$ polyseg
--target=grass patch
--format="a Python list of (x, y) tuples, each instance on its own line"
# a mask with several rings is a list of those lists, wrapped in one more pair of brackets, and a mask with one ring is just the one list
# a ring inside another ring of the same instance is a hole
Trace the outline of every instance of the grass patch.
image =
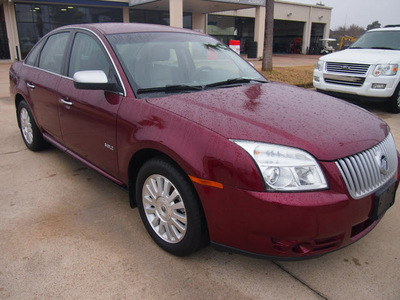
[(311, 65), (307, 66), (303, 66), (281, 67), (274, 67), (272, 72), (261, 72), (267, 78), (272, 81), (277, 81), (282, 82), (301, 87), (308, 88), (313, 87), (313, 72), (315, 68), (315, 65)]

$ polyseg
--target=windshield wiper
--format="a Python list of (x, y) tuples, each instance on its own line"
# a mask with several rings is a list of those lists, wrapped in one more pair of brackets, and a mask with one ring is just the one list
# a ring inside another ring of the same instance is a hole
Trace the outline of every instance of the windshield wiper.
[(180, 84), (182, 85), (167, 85), (163, 87), (142, 88), (141, 88), (137, 90), (138, 95), (139, 94), (148, 93), (152, 93), (161, 92), (170, 93), (184, 91), (195, 91), (202, 90), (202, 86), (195, 86)]
[(249, 83), (253, 81), (262, 83), (266, 83), (269, 81), (265, 80), (257, 79), (242, 77), (238, 77), (240, 78), (234, 78), (219, 82), (217, 82), (205, 85), (205, 88), (223, 86), (228, 85), (245, 83)]

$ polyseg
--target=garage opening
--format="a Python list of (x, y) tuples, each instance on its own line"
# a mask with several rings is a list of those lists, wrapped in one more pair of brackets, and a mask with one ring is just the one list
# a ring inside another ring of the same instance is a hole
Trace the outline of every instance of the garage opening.
[(288, 53), (298, 54), (302, 53), (303, 34), (305, 22), (290, 21), (280, 20), (274, 20), (274, 38), (273, 53), (281, 53), (290, 54)]
[(321, 50), (323, 49), (323, 45), (321, 39), (323, 39), (323, 36), (325, 24), (319, 23), (312, 23), (310, 46), (309, 50), (309, 54), (321, 54)]

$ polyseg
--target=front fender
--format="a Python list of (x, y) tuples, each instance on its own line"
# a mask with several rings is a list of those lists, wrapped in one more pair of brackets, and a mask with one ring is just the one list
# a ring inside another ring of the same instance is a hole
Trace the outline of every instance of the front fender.
[(129, 163), (134, 154), (143, 149), (153, 149), (170, 157), (189, 175), (199, 178), (213, 181), (246, 190), (257, 191), (265, 191), (265, 187), (256, 165), (247, 153), (228, 139), (185, 118), (151, 104), (141, 99), (125, 98), (120, 107), (117, 125), (117, 137), (119, 166), (124, 183), (129, 181)]

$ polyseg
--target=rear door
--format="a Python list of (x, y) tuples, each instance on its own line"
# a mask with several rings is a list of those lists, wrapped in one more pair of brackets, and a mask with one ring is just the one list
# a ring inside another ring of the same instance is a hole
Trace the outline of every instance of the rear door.
[(70, 31), (58, 32), (48, 37), (42, 49), (34, 48), (39, 50), (38, 59), (34, 62), (29, 61), (29, 55), (26, 62), (27, 71), (25, 79), (27, 86), (30, 99), (30, 104), (34, 112), (37, 122), (42, 129), (58, 140), (61, 140), (61, 134), (58, 109), (58, 93), (57, 88), (61, 78), (64, 60), (70, 36)]
[(75, 72), (87, 70), (100, 70), (104, 71), (110, 81), (117, 81), (115, 70), (103, 45), (97, 37), (88, 32), (80, 31), (76, 31), (74, 35), (72, 46), (66, 73), (67, 76), (62, 78), (58, 87), (60, 98), (59, 106), (61, 131), (64, 143), (68, 148), (88, 162), (93, 164), (97, 167), (114, 177), (118, 177), (118, 170), (116, 144), (116, 124), (118, 108), (122, 100), (123, 96), (117, 93), (103, 91), (101, 90), (83, 90), (75, 88), (72, 79)]

